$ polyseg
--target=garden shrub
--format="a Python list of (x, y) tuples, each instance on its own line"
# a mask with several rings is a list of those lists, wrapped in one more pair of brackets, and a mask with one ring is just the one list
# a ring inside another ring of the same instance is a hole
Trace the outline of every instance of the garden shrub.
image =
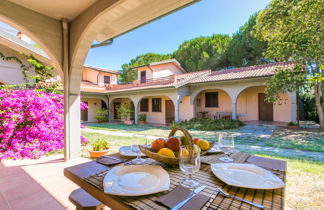
[[(2, 89), (0, 92), (0, 159), (14, 159), (29, 158), (33, 159), (38, 158), (42, 155), (50, 152), (63, 150), (64, 146), (64, 138), (63, 95), (36, 91), (37, 90), (6, 90)], [(86, 104), (81, 102), (81, 109), (86, 109)], [(81, 136), (81, 142), (85, 143), (86, 139)]]
[(179, 127), (192, 130), (215, 130), (230, 129), (239, 128), (239, 127), (244, 125), (245, 124), (238, 120), (213, 120), (209, 118), (193, 118), (188, 121), (174, 122), (171, 124), (171, 128), (178, 127)]
[(107, 122), (108, 120), (108, 115), (107, 117), (108, 113), (108, 110), (106, 109), (98, 109), (94, 112), (96, 112), (96, 117), (95, 117), (96, 119), (99, 123), (103, 122)]

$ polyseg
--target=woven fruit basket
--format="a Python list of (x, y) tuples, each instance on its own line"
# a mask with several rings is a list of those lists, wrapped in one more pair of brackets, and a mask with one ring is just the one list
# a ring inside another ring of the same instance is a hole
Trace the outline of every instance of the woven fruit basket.
[[(177, 157), (170, 157), (163, 155), (159, 154), (150, 147), (140, 145), (139, 147), (142, 153), (143, 153), (148, 157), (162, 163), (164, 163), (168, 165), (178, 165), (179, 163), (179, 158)], [(185, 129), (181, 128), (175, 128), (171, 130), (168, 137), (171, 138), (175, 138), (174, 135), (177, 131), (181, 131), (187, 140), (187, 142), (190, 150), (191, 149), (194, 147), (194, 142), (192, 137), (189, 132)], [(209, 143), (209, 148), (205, 150), (201, 150), (201, 151), (200, 155), (204, 155), (214, 146), (214, 142), (210, 141), (208, 141)]]

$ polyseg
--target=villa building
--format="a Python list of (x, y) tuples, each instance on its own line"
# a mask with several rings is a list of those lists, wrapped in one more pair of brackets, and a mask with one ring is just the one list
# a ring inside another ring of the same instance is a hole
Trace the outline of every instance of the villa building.
[[(243, 121), (258, 121), (295, 122), (297, 115), (296, 92), (289, 92), (282, 94), (278, 103), (273, 104), (265, 102), (265, 81), (275, 74), (275, 69), (279, 67), (290, 68), (295, 64), (288, 62), (276, 63), (216, 71), (206, 70), (188, 73), (175, 58), (136, 67), (137, 73), (137, 79), (127, 84), (118, 84), (118, 71), (95, 67), (84, 66), (82, 73), (81, 89), (82, 101), (88, 104), (88, 109), (81, 112), (81, 121), (96, 122), (96, 109), (109, 109), (109, 121), (119, 121), (116, 109), (121, 103), (131, 103), (134, 111), (131, 119), (137, 124), (139, 114), (147, 114), (147, 123), (156, 124), (167, 124), (173, 121), (179, 121), (188, 120), (194, 117), (208, 117), (214, 119), (239, 119)], [(40, 49), (27, 42), (20, 37), (11, 35), (0, 30), (0, 37), (2, 53), (24, 59), (18, 52), (31, 54), (43, 62), (49, 63), (48, 56)], [(24, 82), (20, 67), (16, 62), (0, 60), (0, 83), (7, 84), (16, 84)]]
[(82, 96), (82, 100), (88, 103), (87, 117), (83, 112), (82, 116), (83, 120), (91, 122), (95, 120), (95, 109), (109, 107), (109, 121), (115, 121), (119, 120), (116, 111), (116, 107), (122, 103), (131, 103), (134, 110), (133, 121), (137, 123), (139, 114), (146, 114), (147, 118), (147, 123), (156, 124), (167, 124), (173, 121), (179, 121), (188, 120), (194, 117), (208, 117), (214, 119), (239, 119), (243, 121), (258, 121), (295, 122), (297, 115), (296, 93), (291, 91), (280, 95), (280, 102), (272, 104), (265, 101), (265, 81), (275, 74), (275, 69), (279, 67), (290, 68), (295, 64), (290, 62), (286, 62), (267, 64), (231, 69), (215, 71), (207, 70), (188, 73), (183, 69), (178, 61), (174, 59), (170, 59), (164, 61), (152, 63), (136, 67), (138, 75), (136, 80), (128, 84), (117, 84), (117, 72), (91, 67), (85, 67), (83, 73), (83, 80), (81, 86)]

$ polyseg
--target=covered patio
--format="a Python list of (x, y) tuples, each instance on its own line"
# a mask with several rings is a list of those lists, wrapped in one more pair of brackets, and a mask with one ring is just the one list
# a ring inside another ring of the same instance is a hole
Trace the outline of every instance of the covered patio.
[(162, 16), (195, 2), (194, 0), (184, 0), (176, 1), (172, 0), (162, 1), (163, 0), (153, 1), (125, 0), (97, 1), (89, 0), (80, 2), (76, 0), (68, 1), (44, 1), (4, 0), (0, 2), (0, 21), (1, 21), (17, 29), (28, 36), (38, 44), (46, 53), (56, 68), (64, 83), (64, 113), (65, 124), (64, 128), (65, 134), (65, 161), (80, 157), (80, 85), (82, 77), (82, 70), (88, 51), (96, 39), (97, 46), (103, 46), (110, 44), (114, 38)]
[(0, 5), (0, 21), (15, 28), (32, 39), (48, 56), (55, 67), (63, 82), (64, 90), (64, 155), (41, 158), (37, 160), (5, 161), (0, 163), (0, 209), (76, 209), (68, 200), (69, 194), (78, 187), (63, 176), (63, 169), (67, 167), (89, 161), (90, 160), (81, 158), (80, 137), (80, 87), (83, 65), (89, 50), (93, 45), (102, 46), (110, 44), (114, 38), (163, 16), (196, 2), (192, 0), (159, 0), (155, 1), (125, 0), (87, 0), (53, 1), (1, 0)]

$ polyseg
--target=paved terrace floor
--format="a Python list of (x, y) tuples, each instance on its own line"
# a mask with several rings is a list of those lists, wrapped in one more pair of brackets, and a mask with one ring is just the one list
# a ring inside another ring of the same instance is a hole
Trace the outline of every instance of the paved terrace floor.
[(63, 155), (55, 155), (48, 157), (43, 157), (38, 160), (8, 160), (0, 162), (0, 210), (48, 210), (75, 209), (75, 207), (68, 199), (69, 194), (79, 187), (63, 176), (63, 168), (89, 161), (89, 159), (82, 158), (66, 162), (63, 161)]

